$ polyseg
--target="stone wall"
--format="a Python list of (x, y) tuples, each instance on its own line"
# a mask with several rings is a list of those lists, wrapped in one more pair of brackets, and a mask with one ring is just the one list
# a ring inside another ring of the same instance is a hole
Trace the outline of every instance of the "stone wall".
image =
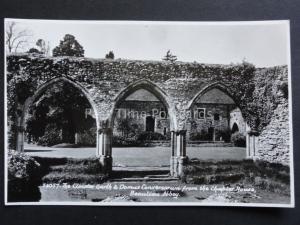
[[(91, 103), (95, 112), (98, 130), (108, 129), (104, 135), (109, 135), (109, 130), (115, 115), (115, 111), (123, 100), (136, 90), (143, 88), (151, 92), (167, 106), (170, 119), (170, 129), (176, 131), (184, 138), (189, 111), (197, 98), (213, 88), (220, 89), (231, 97), (240, 109), (243, 117), (248, 125), (252, 134), (261, 135), (258, 139), (258, 149), (256, 148), (257, 157), (268, 160), (288, 161), (288, 106), (283, 102), (287, 100), (287, 66), (281, 66), (259, 69), (248, 63), (224, 65), (176, 62), (120, 60), (94, 59), (67, 57), (43, 57), (39, 55), (25, 55), (7, 55), (7, 94), (8, 118), (11, 130), (9, 139), (12, 149), (15, 139), (22, 140), (22, 134), (24, 115), (31, 101), (39, 97), (48, 86), (58, 81), (68, 81), (82, 91)], [(109, 142), (105, 142), (109, 147)]]
[(290, 141), (289, 121), (288, 102), (286, 99), (282, 98), (280, 103), (275, 110), (270, 122), (264, 129), (261, 133), (258, 138), (257, 149), (257, 153), (256, 157), (259, 159), (262, 159), (273, 162), (277, 162), (285, 164), (289, 164), (290, 156), (290, 145), (289, 141)]
[[(40, 56), (28, 55), (10, 55), (7, 59), (7, 72), (8, 82), (13, 84), (16, 81), (11, 77), (22, 77), (22, 81), (23, 85), (28, 85), (27, 93), (23, 92), (17, 101), (23, 103), (27, 97), (30, 97), (42, 85), (55, 78), (65, 77), (80, 84), (86, 91), (92, 100), (98, 112), (98, 120), (104, 122), (110, 122), (111, 115), (116, 106), (115, 99), (123, 92), (124, 98), (129, 95), (132, 90), (139, 87), (144, 87), (154, 91), (153, 84), (160, 93), (160, 97), (164, 96), (169, 109), (169, 113), (173, 113), (174, 123), (176, 124), (174, 128), (180, 130), (185, 128), (186, 115), (185, 113), (193, 99), (199, 92), (207, 86), (217, 83), (221, 83), (239, 104), (245, 100), (241, 98), (240, 88), (244, 91), (252, 89), (251, 84), (247, 81), (252, 79), (254, 75), (254, 67), (246, 65), (210, 65), (195, 63), (185, 63), (179, 62), (173, 63), (158, 61), (139, 61), (94, 59), (67, 57), (61, 57), (45, 58)], [(245, 104), (241, 104), (246, 118), (249, 118)], [(143, 80), (147, 81), (153, 86), (145, 84), (148, 82), (140, 82)]]
[[(263, 128), (257, 139), (257, 145), (255, 154), (255, 158), (266, 160), (268, 161), (289, 164), (290, 160), (290, 142), (289, 119), (290, 121), (289, 113), (288, 90), (288, 72), (286, 67), (275, 67), (271, 68), (266, 68), (258, 70), (255, 78), (257, 85), (254, 96), (264, 96), (265, 93), (273, 93), (266, 95), (269, 97), (265, 98), (261, 97), (256, 99), (258, 105), (263, 103), (265, 112), (266, 112), (262, 118), (261, 125)], [(263, 112), (257, 111), (258, 115)]]
[(236, 124), (238, 127), (238, 131), (243, 134), (246, 135), (247, 129), (247, 124), (245, 122), (244, 118), (242, 117), (242, 113), (239, 108), (234, 108), (230, 113), (230, 129), (232, 130), (234, 124)]

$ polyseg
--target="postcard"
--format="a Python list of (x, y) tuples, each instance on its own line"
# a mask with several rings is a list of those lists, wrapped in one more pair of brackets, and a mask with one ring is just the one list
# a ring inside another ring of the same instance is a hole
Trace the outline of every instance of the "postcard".
[(289, 21), (184, 22), (156, 21), (98, 21), (19, 19), (5, 19), (5, 205), (32, 205), (155, 206), (242, 206), (265, 207), (294, 207), (294, 191), (290, 35)]

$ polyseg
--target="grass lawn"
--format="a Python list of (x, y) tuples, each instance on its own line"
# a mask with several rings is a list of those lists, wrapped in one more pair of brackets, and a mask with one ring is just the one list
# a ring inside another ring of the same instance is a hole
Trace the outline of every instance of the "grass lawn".
[[(96, 172), (97, 165), (96, 161), (74, 160), (68, 161), (66, 165), (52, 167), (52, 172), (44, 177), (44, 183), (40, 188), (42, 202), (55, 201), (60, 201), (111, 202), (182, 202), (217, 203), (282, 203), (286, 204), (290, 202), (289, 168), (282, 165), (260, 161), (242, 160), (204, 161), (193, 159), (185, 168), (186, 175), (179, 180), (169, 181), (135, 181), (131, 182), (121, 181), (114, 181), (109, 178), (98, 180), (101, 176)], [(159, 189), (140, 189), (144, 185), (147, 187), (154, 187)], [(113, 187), (117, 186), (120, 188), (100, 188), (101, 187)], [(57, 186), (53, 186), (50, 184), (61, 184)], [(68, 186), (61, 185), (68, 182)], [(113, 173), (111, 178), (115, 178)], [(143, 177), (143, 173), (138, 175)], [(224, 191), (224, 187), (229, 188)], [(164, 194), (172, 194), (172, 196)]]

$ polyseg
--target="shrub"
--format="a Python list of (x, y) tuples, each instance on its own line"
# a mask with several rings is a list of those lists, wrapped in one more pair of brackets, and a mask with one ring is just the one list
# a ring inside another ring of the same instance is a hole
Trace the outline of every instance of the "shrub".
[(114, 135), (112, 139), (112, 146), (115, 147), (123, 147), (138, 146), (140, 145), (140, 141), (136, 140), (136, 138), (130, 138), (126, 137), (128, 138), (122, 136), (118, 136)]
[(246, 147), (246, 139), (245, 135), (241, 134), (243, 133), (237, 132), (233, 134), (232, 134), (231, 138), (231, 142), (234, 143), (235, 146), (240, 147)]
[(55, 124), (50, 124), (46, 126), (44, 135), (43, 136), (39, 138), (38, 143), (39, 145), (46, 146), (52, 146), (61, 143), (61, 140), (60, 131), (56, 126)]
[(212, 140), (212, 138), (210, 134), (205, 130), (201, 130), (201, 132), (197, 132), (193, 133), (190, 134), (190, 140), (193, 141), (205, 141)]
[(228, 129), (224, 130), (222, 130), (217, 132), (218, 135), (221, 136), (223, 141), (227, 143), (230, 142), (231, 138), (231, 131)]
[(40, 199), (41, 195), (38, 187), (41, 183), (41, 176), (42, 176), (40, 168), (40, 164), (38, 163), (32, 158), (22, 153), (14, 151), (9, 151), (8, 154), (8, 202), (29, 201), (37, 201)]
[(147, 132), (142, 132), (142, 133), (138, 135), (137, 140), (140, 141), (144, 141), (159, 140), (166, 140), (166, 137), (165, 136), (161, 134), (156, 132), (146, 131)]
[(78, 139), (77, 144), (81, 146), (95, 146), (96, 144), (96, 128), (94, 127), (91, 128), (87, 130), (82, 131), (84, 132), (78, 134)]

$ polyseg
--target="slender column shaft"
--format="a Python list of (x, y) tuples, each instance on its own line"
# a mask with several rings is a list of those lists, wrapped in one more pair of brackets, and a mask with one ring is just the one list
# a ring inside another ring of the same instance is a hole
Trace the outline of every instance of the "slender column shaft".
[(171, 153), (172, 155), (170, 156), (175, 156), (176, 151), (177, 147), (177, 142), (176, 133), (175, 131), (171, 131)]
[(99, 156), (111, 156), (112, 150), (111, 152), (112, 146), (112, 129), (110, 128), (103, 128), (105, 129), (100, 129), (97, 133), (97, 150), (96, 155)]
[(102, 166), (102, 168), (103, 172), (107, 174), (111, 173), (112, 169), (112, 156), (111, 158), (112, 152), (112, 129), (110, 128), (102, 128), (104, 129), (100, 129), (97, 133), (97, 150), (96, 155), (99, 157), (100, 163)]
[(19, 152), (24, 152), (24, 131), (23, 127), (18, 127), (17, 140), (16, 150)]
[(176, 137), (177, 135), (177, 142), (176, 146), (177, 150), (176, 152), (176, 156), (186, 156), (186, 130), (182, 130), (178, 132), (177, 131)]
[(250, 145), (250, 136), (248, 132), (246, 135), (246, 157), (249, 158), (250, 158), (251, 155), (250, 148), (251, 150)]

